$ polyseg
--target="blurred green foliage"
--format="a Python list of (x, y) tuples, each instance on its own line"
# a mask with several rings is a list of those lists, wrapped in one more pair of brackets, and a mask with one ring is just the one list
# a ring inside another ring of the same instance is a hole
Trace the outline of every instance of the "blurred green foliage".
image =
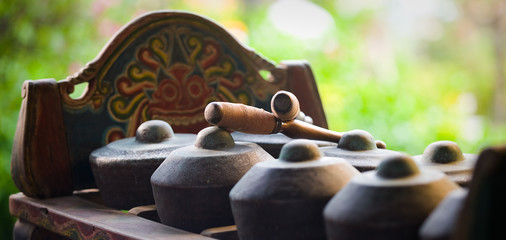
[[(268, 18), (268, 8), (273, 1), (235, 1), (231, 0), (215, 1), (145, 1), (125, 0), (103, 1), (30, 0), (14, 1), (0, 1), (0, 94), (4, 99), (0, 104), (2, 111), (0, 122), (0, 219), (0, 239), (10, 239), (14, 219), (8, 214), (8, 195), (17, 191), (10, 178), (10, 153), (21, 99), (20, 90), (24, 80), (47, 78), (63, 79), (77, 71), (96, 56), (100, 50), (118, 29), (132, 19), (147, 11), (165, 9), (188, 10), (202, 14), (217, 21), (227, 27), (237, 27), (247, 36), (243, 41), (265, 56), (277, 62), (289, 59), (306, 59), (311, 63), (331, 129), (338, 131), (364, 129), (386, 142), (389, 148), (415, 155), (420, 154), (429, 143), (439, 140), (452, 140), (457, 142), (465, 152), (478, 153), (484, 146), (506, 143), (506, 128), (504, 123), (492, 123), (490, 119), (495, 75), (494, 50), (489, 30), (474, 24), (465, 13), (461, 2), (453, 2), (461, 13), (456, 20), (439, 23), (441, 35), (437, 40), (416, 40), (398, 38), (390, 33), (386, 27), (385, 6), (374, 9), (366, 9), (354, 14), (343, 14), (336, 1), (322, 0), (314, 2), (327, 10), (334, 20), (331, 30), (325, 35), (313, 40), (298, 39), (275, 28)], [(382, 48), (373, 48), (379, 43)], [(388, 7), (388, 0), (382, 3)], [(381, 52), (375, 55), (375, 49)]]
[[(16, 126), (21, 99), (21, 87), (24, 80), (30, 79), (51, 78), (62, 79), (67, 76), (70, 63), (77, 62), (85, 62), (91, 60), (101, 47), (106, 41), (97, 38), (90, 13), (81, 10), (88, 7), (81, 1), (72, 1), (59, 0), (55, 1), (0, 1), (0, 94), (4, 99), (0, 104), (0, 108), (2, 112), (0, 119), (0, 220), (0, 239), (10, 239), (14, 220), (9, 214), (8, 205), (8, 196), (17, 191), (10, 177), (10, 159), (12, 142)], [(93, 42), (88, 39), (95, 39)]]

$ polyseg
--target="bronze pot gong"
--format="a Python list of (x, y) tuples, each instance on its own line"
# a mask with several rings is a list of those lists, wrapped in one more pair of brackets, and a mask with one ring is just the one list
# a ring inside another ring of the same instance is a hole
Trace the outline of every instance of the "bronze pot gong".
[(228, 131), (218, 127), (208, 127), (199, 132), (194, 146), (184, 147), (172, 152), (151, 177), (151, 181), (158, 214), (162, 223), (166, 225), (197, 233), (209, 228), (230, 225), (234, 225), (228, 194), (232, 188), (247, 171), (256, 163), (266, 160), (273, 159), (270, 155), (254, 143), (235, 143)]
[(449, 141), (437, 141), (427, 146), (422, 155), (418, 155), (413, 157), (417, 164), (423, 168), (430, 168), (444, 172), (449, 178), (451, 180), (462, 186), (468, 186), (471, 179), (473, 169), (478, 155), (476, 154), (470, 154), (462, 153), (461, 149), (455, 142)]
[(391, 156), (399, 155), (400, 153), (395, 151), (384, 149), (386, 147), (384, 143), (380, 141), (375, 141), (371, 134), (362, 130), (351, 130), (343, 133), (341, 139), (336, 147), (321, 147), (320, 149), (323, 154), (328, 157), (335, 157), (342, 158), (348, 161), (361, 172), (372, 170), (375, 170), (382, 160)]
[(195, 143), (196, 134), (175, 134), (169, 124), (160, 120), (151, 120), (141, 124), (136, 131), (136, 137), (126, 138), (112, 142), (107, 145), (92, 152), (90, 156), (90, 164), (96, 182), (104, 202), (107, 206), (119, 209), (129, 209), (137, 206), (154, 204), (150, 181), (151, 175), (169, 154), (175, 149)]
[(337, 192), (354, 176), (360, 173), (343, 159), (322, 157), (316, 144), (308, 140), (294, 140), (283, 146), (279, 159), (261, 162), (252, 167), (234, 187), (229, 194), (239, 236), (241, 240), (256, 239), (325, 239), (325, 234), (322, 214), (323, 208), (329, 199)]
[(398, 155), (384, 160), (379, 165), (377, 171), (370, 171), (355, 177), (340, 191), (331, 199), (325, 208), (324, 214), (327, 236), (330, 240), (337, 239), (344, 240), (365, 239), (374, 240), (378, 239), (403, 240), (418, 239), (418, 231), (424, 220), (439, 203), (450, 192), (460, 186), (449, 180), (444, 173), (428, 169), (419, 169), (411, 157), (402, 155)]

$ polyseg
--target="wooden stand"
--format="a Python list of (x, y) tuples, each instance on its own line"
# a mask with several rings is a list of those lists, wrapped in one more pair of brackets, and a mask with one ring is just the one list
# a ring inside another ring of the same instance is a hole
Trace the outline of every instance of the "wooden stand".
[[(201, 235), (188, 233), (130, 214), (107, 208), (87, 198), (73, 194), (76, 190), (88, 189), (96, 187), (89, 163), (89, 156), (92, 151), (121, 138), (134, 136), (136, 129), (142, 122), (153, 119), (163, 120), (170, 123), (176, 133), (196, 133), (209, 125), (204, 118), (204, 108), (210, 102), (216, 101), (241, 103), (270, 111), (270, 99), (279, 90), (291, 91), (300, 99), (300, 109), (313, 118), (316, 125), (326, 128), (327, 124), (313, 74), (307, 61), (286, 61), (276, 64), (240, 43), (220, 25), (209, 19), (192, 13), (179, 11), (159, 11), (146, 14), (130, 22), (119, 31), (102, 50), (97, 57), (78, 73), (64, 80), (44, 79), (24, 82), (22, 93), (22, 102), (13, 146), (11, 169), (13, 181), (22, 193), (12, 195), (10, 199), (10, 210), (12, 215), (20, 219), (14, 230), (16, 239), (25, 238), (32, 239), (54, 233), (75, 239), (101, 238), (106, 239), (208, 239)], [(88, 87), (81, 97), (74, 99), (70, 97), (75, 85), (86, 83)], [(271, 76), (266, 80), (259, 74), (261, 70), (269, 71)]]
[(186, 240), (195, 239), (212, 239), (201, 235), (187, 232), (174, 228), (131, 214), (108, 208), (75, 195), (71, 196), (53, 198), (42, 200), (28, 197), (21, 193), (10, 195), (9, 204), (12, 215), (20, 219), (20, 224), (16, 225), (14, 231), (15, 235), (20, 239), (38, 239), (33, 236), (44, 234), (46, 235), (62, 236), (73, 239), (163, 239), (167, 240), (172, 239)]

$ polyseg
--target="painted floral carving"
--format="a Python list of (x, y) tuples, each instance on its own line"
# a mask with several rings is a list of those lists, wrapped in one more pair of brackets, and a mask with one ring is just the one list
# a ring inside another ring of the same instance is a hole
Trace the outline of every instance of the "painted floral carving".
[(204, 124), (203, 111), (208, 102), (215, 101), (221, 101), (242, 102), (248, 104), (254, 103), (253, 93), (246, 88), (247, 83), (244, 71), (239, 70), (235, 58), (224, 52), (219, 42), (212, 38), (200, 36), (196, 34), (186, 34), (185, 28), (180, 32), (167, 29), (152, 37), (145, 45), (139, 46), (135, 54), (135, 59), (128, 64), (124, 73), (117, 77), (114, 84), (117, 91), (109, 100), (107, 104), (111, 117), (115, 120), (121, 122), (129, 122), (125, 133), (120, 134), (121, 128), (111, 128), (107, 134), (111, 139), (106, 139), (107, 143), (122, 135), (127, 136), (133, 135), (137, 126), (142, 122), (152, 119), (160, 119), (169, 122), (173, 128), (197, 124)]

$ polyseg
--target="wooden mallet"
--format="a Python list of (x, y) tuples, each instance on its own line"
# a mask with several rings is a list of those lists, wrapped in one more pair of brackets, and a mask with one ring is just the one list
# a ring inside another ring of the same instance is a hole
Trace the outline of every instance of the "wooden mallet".
[[(281, 130), (282, 133), (293, 138), (297, 138), (297, 136), (310, 139), (331, 141), (338, 143), (342, 135), (341, 133), (335, 132), (322, 128), (314, 129), (315, 126), (311, 124), (307, 124), (306, 121), (294, 120), (300, 113), (300, 108), (299, 101), (293, 93), (286, 91), (278, 91), (273, 97), (271, 101), (271, 110), (276, 118), (283, 122)], [(386, 149), (386, 144), (380, 140), (376, 140), (375, 143), (378, 149)], [(303, 132), (296, 132), (294, 131), (302, 131)]]
[(204, 114), (205, 118), (209, 123), (236, 131), (254, 134), (272, 134), (280, 132), (291, 138), (301, 138), (334, 142), (338, 143), (342, 135), (340, 133), (323, 128), (295, 119), (299, 113), (300, 109), (298, 100), (291, 92), (281, 91), (274, 95), (271, 101), (272, 114), (262, 109), (242, 104), (223, 102), (212, 102), (207, 105)]

